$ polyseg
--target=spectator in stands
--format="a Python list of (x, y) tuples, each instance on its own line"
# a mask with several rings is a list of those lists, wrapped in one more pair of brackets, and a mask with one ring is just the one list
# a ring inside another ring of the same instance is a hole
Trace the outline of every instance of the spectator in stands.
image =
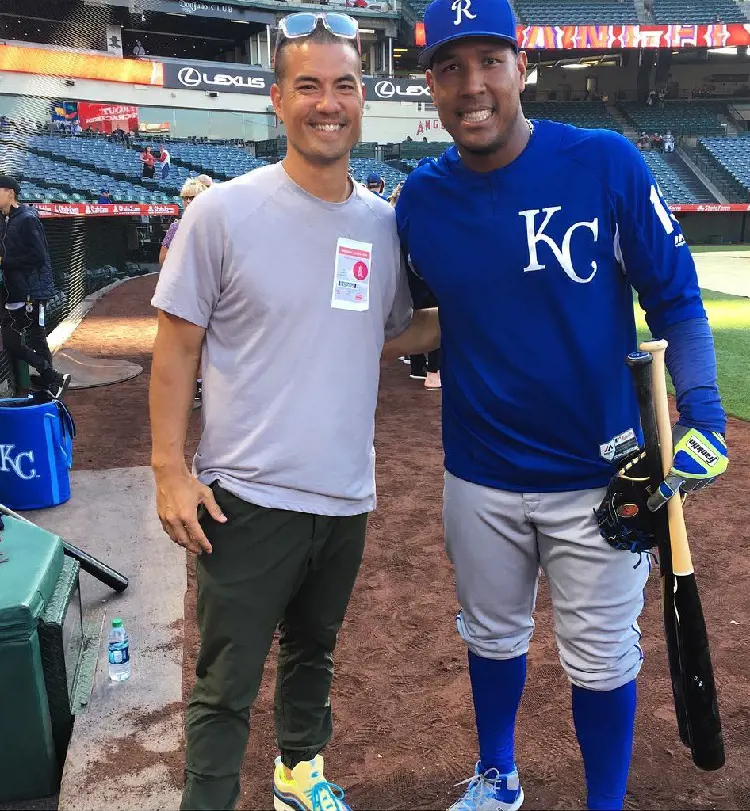
[(100, 204), (112, 204), (113, 200), (111, 194), (108, 189), (104, 188), (100, 190), (100, 194), (97, 203)]
[(663, 151), (666, 153), (671, 153), (675, 151), (675, 139), (670, 130), (668, 130), (664, 138)]
[(142, 58), (146, 56), (146, 52), (140, 40), (136, 40), (132, 53), (137, 58)]
[(385, 183), (382, 177), (378, 173), (374, 172), (369, 174), (366, 180), (366, 188), (383, 199), (388, 199), (384, 194)]
[[(206, 175), (188, 178), (185, 182), (181, 190), (180, 195), (183, 205), (183, 215), (189, 205), (196, 196), (204, 191), (210, 186), (210, 182), (206, 184), (202, 182), (201, 178), (206, 178), (210, 181), (212, 180)], [(169, 249), (182, 219), (178, 218), (171, 223), (162, 241), (159, 257), (159, 265), (162, 266), (167, 256)]]
[(658, 133), (654, 133), (650, 141), (652, 149), (659, 151), (663, 151), (664, 141), (663, 137)]
[(50, 256), (44, 228), (35, 209), (19, 203), (20, 187), (14, 177), (0, 176), (0, 264), (3, 274), (1, 330), (3, 347), (13, 358), (24, 361), (38, 372), (38, 376), (32, 376), (32, 382), (55, 399), (60, 398), (69, 384), (71, 375), (61, 374), (54, 369), (45, 329), (45, 304), (55, 293)]
[(162, 167), (161, 179), (166, 181), (171, 168), (171, 156), (167, 149), (163, 145), (159, 145), (159, 156), (158, 160)]
[(150, 147), (146, 146), (140, 155), (140, 160), (142, 163), (142, 178), (153, 178), (155, 173), (155, 158), (151, 151)]
[(648, 149), (650, 145), (650, 142), (647, 134), (645, 131), (641, 133), (636, 142), (638, 149), (642, 151)]

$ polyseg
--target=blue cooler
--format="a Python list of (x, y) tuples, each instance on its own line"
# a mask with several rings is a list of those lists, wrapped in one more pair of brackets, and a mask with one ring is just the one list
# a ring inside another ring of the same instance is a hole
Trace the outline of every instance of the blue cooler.
[(25, 398), (0, 399), (0, 502), (14, 510), (24, 510), (51, 507), (65, 502), (71, 498), (69, 472), (72, 465), (73, 438), (75, 434), (74, 422), (66, 406), (59, 400), (40, 402), (32, 396)]

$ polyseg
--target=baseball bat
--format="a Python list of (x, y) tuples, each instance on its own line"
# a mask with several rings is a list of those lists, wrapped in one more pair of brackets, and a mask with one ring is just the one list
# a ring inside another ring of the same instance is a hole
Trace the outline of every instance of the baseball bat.
[[(708, 636), (691, 557), (681, 498), (679, 492), (667, 502), (668, 535), (672, 553), (671, 561), (674, 586), (673, 599), (674, 625), (681, 675), (687, 733), (693, 761), (700, 768), (707, 771), (719, 769), (725, 764), (725, 752)], [(673, 462), (672, 428), (668, 405), (665, 365), (666, 340), (641, 343), (640, 349), (652, 355), (651, 369), (654, 409), (661, 454), (662, 476), (667, 476)]]
[[(661, 510), (654, 514), (659, 556), (661, 603), (663, 624), (676, 718), (681, 741), (689, 747), (690, 743), (675, 623), (674, 592), (674, 577), (672, 569), (672, 552), (670, 540), (667, 511)], [(655, 491), (662, 479), (662, 463), (653, 397), (652, 370), (653, 356), (648, 352), (640, 351), (629, 354), (626, 360), (632, 375), (637, 397), (644, 440), (650, 491)]]
[[(83, 570), (117, 592), (122, 592), (129, 586), (129, 581), (126, 576), (79, 548), (61, 539), (64, 554), (76, 560)], [(0, 515), (5, 515), (26, 523), (34, 523), (8, 508), (0, 503)]]

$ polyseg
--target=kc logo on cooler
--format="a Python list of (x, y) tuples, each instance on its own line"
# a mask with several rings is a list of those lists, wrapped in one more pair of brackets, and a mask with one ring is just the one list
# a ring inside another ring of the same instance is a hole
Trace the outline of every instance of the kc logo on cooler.
[[(19, 451), (14, 454), (13, 452), (16, 446), (13, 444), (0, 444), (0, 472), (7, 473), (12, 472), (18, 477), (24, 480), (34, 479), (37, 475), (34, 466), (34, 455), (33, 451)], [(23, 459), (27, 460), (25, 471)]]

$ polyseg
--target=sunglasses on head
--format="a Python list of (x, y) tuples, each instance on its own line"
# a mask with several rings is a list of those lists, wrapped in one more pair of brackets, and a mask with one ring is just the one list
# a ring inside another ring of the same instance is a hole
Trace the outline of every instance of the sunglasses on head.
[(301, 12), (288, 15), (280, 20), (277, 35), (274, 53), (274, 57), (283, 41), (303, 38), (312, 35), (320, 22), (334, 36), (355, 42), (358, 51), (361, 55), (361, 49), (358, 24), (357, 20), (346, 14), (335, 12)]

